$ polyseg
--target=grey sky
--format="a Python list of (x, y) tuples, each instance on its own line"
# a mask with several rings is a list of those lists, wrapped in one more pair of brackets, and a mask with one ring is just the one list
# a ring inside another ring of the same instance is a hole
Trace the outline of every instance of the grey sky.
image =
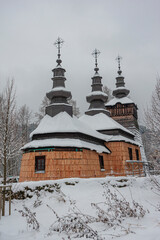
[(131, 92), (130, 97), (138, 104), (139, 110), (139, 115), (150, 99), (156, 80), (157, 73), (160, 73), (160, 0), (51, 0), (0, 0), (0, 88), (3, 88), (8, 77), (14, 77), (17, 89), (17, 101), (19, 105), (26, 104), (34, 111), (38, 111), (39, 106), (46, 92), (51, 89), (52, 85), (51, 79), (52, 75), (51, 69), (56, 67), (57, 49), (52, 45), (59, 35), (65, 41), (62, 51), (63, 66), (66, 70), (66, 75), (67, 79), (66, 86), (71, 90), (73, 98), (76, 99), (82, 114), (88, 107), (85, 98), (87, 94), (91, 91), (91, 77), (93, 76), (94, 60), (91, 54), (95, 47), (102, 52), (98, 59), (100, 71), (99, 71), (103, 78), (103, 84), (112, 89), (115, 87), (115, 78), (117, 75), (117, 63), (115, 59), (119, 53), (123, 57), (122, 64), (123, 75), (125, 76), (126, 87), (130, 89)]

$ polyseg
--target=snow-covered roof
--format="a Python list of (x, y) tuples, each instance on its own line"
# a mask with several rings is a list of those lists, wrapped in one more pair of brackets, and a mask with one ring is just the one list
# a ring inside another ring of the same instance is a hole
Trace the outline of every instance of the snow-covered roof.
[(93, 108), (89, 109), (85, 112), (94, 111), (102, 111), (108, 113), (109, 111), (103, 108)]
[(98, 133), (98, 132), (91, 128), (86, 124), (81, 121), (76, 117), (75, 116), (71, 117), (68, 113), (64, 112), (61, 112), (53, 117), (52, 117), (46, 114), (43, 118), (38, 126), (30, 135), (30, 137), (31, 137), (36, 134), (56, 133), (74, 133), (76, 132), (85, 134), (102, 140), (106, 141), (106, 137), (102, 134)]
[(117, 135), (113, 135), (109, 137), (111, 138), (107, 141), (110, 142), (114, 142), (112, 141), (116, 142), (119, 141), (123, 141), (129, 143), (139, 146), (141, 146), (141, 144), (139, 142), (135, 141), (123, 136), (119, 135), (115, 136)]
[(96, 71), (93, 77), (98, 77), (96, 76), (103, 78), (99, 75), (98, 71), (97, 73)]
[(118, 129), (123, 130), (123, 131), (128, 133), (134, 135), (134, 134), (117, 122), (110, 117), (103, 113), (99, 113), (92, 116), (84, 114), (84, 115), (79, 118), (80, 120), (92, 128), (98, 131), (101, 130), (109, 130)]
[(114, 98), (110, 100), (110, 101), (106, 103), (106, 106), (113, 106), (117, 104), (117, 103), (126, 104), (134, 103), (130, 98), (126, 97), (121, 97), (123, 98)]
[(64, 87), (60, 86), (62, 87), (56, 87), (52, 88), (49, 92), (53, 92), (62, 91), (70, 91), (68, 90)]
[(72, 104), (68, 103), (51, 103), (53, 104), (49, 104), (49, 106), (58, 105), (66, 105), (69, 106), (67, 105), (72, 106)]
[(34, 140), (28, 143), (23, 147), (20, 149), (24, 150), (30, 148), (52, 147), (69, 147), (86, 148), (92, 150), (94, 150), (98, 152), (99, 153), (105, 152), (106, 153), (110, 153), (110, 152), (106, 147), (99, 145), (95, 144), (80, 140), (81, 139), (72, 139), (68, 138), (64, 139), (54, 138), (52, 139)]
[(113, 90), (113, 91), (121, 89), (122, 90), (127, 89), (127, 88), (123, 86), (124, 87), (118, 87)]
[(107, 97), (109, 96), (105, 93), (101, 91), (94, 91), (90, 93), (87, 95), (87, 97), (97, 95), (102, 95), (106, 97)]

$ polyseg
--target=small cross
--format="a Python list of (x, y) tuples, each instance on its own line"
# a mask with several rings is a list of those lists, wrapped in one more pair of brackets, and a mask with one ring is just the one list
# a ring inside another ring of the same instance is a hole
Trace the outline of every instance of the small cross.
[(94, 55), (95, 61), (95, 65), (97, 68), (97, 59), (100, 54), (100, 51), (96, 49), (92, 52), (93, 57)]
[(120, 72), (120, 62), (122, 59), (122, 57), (118, 55), (116, 59), (118, 63), (118, 66)]
[(55, 42), (54, 44), (58, 49), (58, 58), (60, 58), (60, 49), (62, 46), (64, 42), (59, 36), (58, 38)]

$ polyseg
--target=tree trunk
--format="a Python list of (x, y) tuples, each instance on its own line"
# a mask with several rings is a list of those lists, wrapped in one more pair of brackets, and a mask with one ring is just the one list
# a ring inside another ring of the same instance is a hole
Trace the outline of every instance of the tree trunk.
[[(2, 212), (2, 216), (5, 216), (5, 187), (3, 190), (3, 199)], [(6, 169), (7, 171), (6, 166), (6, 157), (4, 157), (4, 171), (3, 184), (6, 185)]]

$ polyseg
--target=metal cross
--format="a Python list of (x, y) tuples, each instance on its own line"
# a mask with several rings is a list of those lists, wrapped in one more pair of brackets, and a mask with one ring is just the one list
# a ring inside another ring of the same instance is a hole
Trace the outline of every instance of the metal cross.
[(119, 72), (121, 70), (120, 67), (121, 69), (120, 64), (121, 59), (122, 61), (122, 57), (118, 55), (116, 59), (117, 63), (118, 61), (118, 66)]
[(95, 61), (95, 65), (97, 68), (97, 59), (100, 54), (100, 51), (96, 49), (92, 52), (93, 57), (94, 55)]
[(58, 58), (60, 58), (60, 49), (62, 46), (64, 42), (59, 36), (58, 38), (55, 42), (54, 44), (58, 49)]

